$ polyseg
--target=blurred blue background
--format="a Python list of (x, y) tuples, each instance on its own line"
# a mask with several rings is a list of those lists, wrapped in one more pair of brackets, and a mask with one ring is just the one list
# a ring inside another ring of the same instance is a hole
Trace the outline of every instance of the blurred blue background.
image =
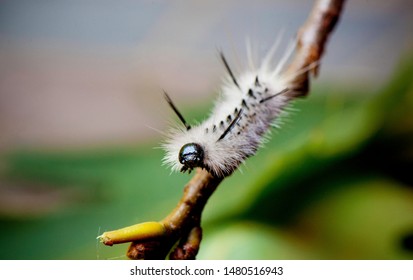
[[(18, 1), (0, 2), (0, 195), (1, 259), (93, 259), (124, 258), (126, 244), (108, 248), (98, 244), (94, 237), (105, 231), (144, 221), (161, 219), (177, 204), (189, 175), (173, 174), (161, 164), (162, 151), (158, 149), (164, 132), (175, 118), (162, 98), (162, 88), (167, 90), (190, 120), (202, 121), (207, 115), (218, 92), (224, 70), (218, 58), (218, 49), (222, 49), (237, 73), (246, 68), (245, 41), (250, 38), (257, 59), (263, 56), (280, 32), (284, 32), (282, 49), (289, 43), (309, 14), (313, 1), (60, 1)], [(272, 140), (238, 172), (225, 181), (207, 205), (204, 222), (205, 235), (199, 257), (206, 259), (413, 259), (413, 179), (412, 66), (413, 22), (411, 1), (349, 1), (328, 45), (318, 78), (314, 80), (311, 95), (293, 106), (297, 109), (282, 129), (272, 134)]]

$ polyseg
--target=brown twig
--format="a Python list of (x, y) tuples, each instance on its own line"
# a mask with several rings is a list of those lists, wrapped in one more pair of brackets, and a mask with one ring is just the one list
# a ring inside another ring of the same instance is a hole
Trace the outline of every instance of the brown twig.
[[(105, 245), (110, 245), (127, 242), (132, 242), (126, 255), (131, 259), (165, 259), (174, 246), (179, 243), (170, 254), (170, 259), (194, 259), (199, 249), (202, 236), (202, 231), (200, 226), (202, 211), (209, 198), (222, 180), (222, 178), (216, 178), (206, 171), (198, 169), (196, 174), (185, 187), (184, 194), (177, 206), (166, 218), (159, 222), (148, 222), (109, 232), (106, 232), (99, 237)], [(345, 0), (317, 0), (309, 17), (298, 33), (296, 52), (285, 74), (303, 72), (299, 75), (290, 75), (295, 77), (290, 82), (290, 88), (294, 90), (290, 97), (294, 98), (307, 95), (309, 90), (310, 80), (310, 69), (315, 77), (318, 72), (321, 58), (328, 38), (337, 23), (343, 7)], [(318, 63), (315, 67), (310, 67), (314, 63)]]
[[(285, 73), (287, 76), (291, 73), (296, 73), (308, 68), (312, 69), (312, 75), (317, 76), (319, 69), (321, 58), (324, 52), (328, 37), (330, 36), (339, 19), (345, 0), (317, 0), (307, 20), (300, 29), (297, 36), (297, 49), (292, 61)], [(305, 96), (309, 93), (310, 77), (310, 71), (305, 71), (300, 75), (291, 75), (296, 77), (291, 82), (290, 88), (296, 89), (291, 97)], [(310, 67), (313, 63), (315, 67)]]

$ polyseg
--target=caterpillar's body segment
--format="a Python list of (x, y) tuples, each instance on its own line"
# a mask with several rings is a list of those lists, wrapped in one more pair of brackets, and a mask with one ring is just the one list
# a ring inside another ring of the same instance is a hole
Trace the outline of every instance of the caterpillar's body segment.
[(180, 119), (184, 126), (173, 129), (163, 146), (166, 152), (164, 162), (171, 166), (173, 170), (190, 171), (197, 167), (204, 168), (217, 177), (229, 176), (247, 158), (255, 154), (257, 150), (264, 142), (266, 133), (285, 107), (290, 99), (288, 84), (289, 80), (279, 75), (280, 65), (270, 72), (268, 67), (272, 55), (268, 55), (259, 68), (245, 73), (236, 79), (222, 54), (220, 55), (229, 74), (229, 78), (222, 89), (221, 95), (216, 103), (211, 115), (208, 119), (198, 126), (190, 127), (176, 108), (168, 96), (166, 95), (167, 100)]

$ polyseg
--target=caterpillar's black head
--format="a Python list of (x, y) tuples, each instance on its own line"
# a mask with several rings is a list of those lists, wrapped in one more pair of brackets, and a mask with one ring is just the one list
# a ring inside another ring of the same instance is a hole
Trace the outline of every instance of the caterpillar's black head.
[(188, 170), (190, 173), (194, 168), (199, 167), (204, 167), (204, 150), (201, 145), (200, 145), (196, 143), (189, 143), (182, 146), (182, 147), (179, 152), (179, 162), (184, 165), (181, 169), (181, 172), (184, 172)]

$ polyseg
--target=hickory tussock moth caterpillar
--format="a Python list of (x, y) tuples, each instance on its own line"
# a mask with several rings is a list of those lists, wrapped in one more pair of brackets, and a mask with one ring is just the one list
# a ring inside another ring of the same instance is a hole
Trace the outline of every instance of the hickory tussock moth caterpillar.
[[(166, 153), (163, 162), (177, 171), (188, 172), (197, 167), (205, 169), (218, 178), (227, 176), (237, 169), (240, 164), (255, 153), (265, 140), (265, 135), (280, 115), (290, 99), (292, 99), (294, 90), (290, 88), (290, 82), (293, 77), (280, 74), (282, 69), (295, 47), (294, 43), (290, 46), (278, 64), (271, 70), (271, 62), (279, 41), (278, 39), (263, 60), (259, 68), (247, 71), (236, 78), (222, 52), (219, 53), (228, 75), (222, 88), (220, 97), (217, 101), (210, 117), (200, 125), (191, 128), (165, 91), (166, 100), (183, 124), (171, 130), (168, 137), (163, 146)], [(247, 48), (250, 65), (253, 65), (249, 48)]]

